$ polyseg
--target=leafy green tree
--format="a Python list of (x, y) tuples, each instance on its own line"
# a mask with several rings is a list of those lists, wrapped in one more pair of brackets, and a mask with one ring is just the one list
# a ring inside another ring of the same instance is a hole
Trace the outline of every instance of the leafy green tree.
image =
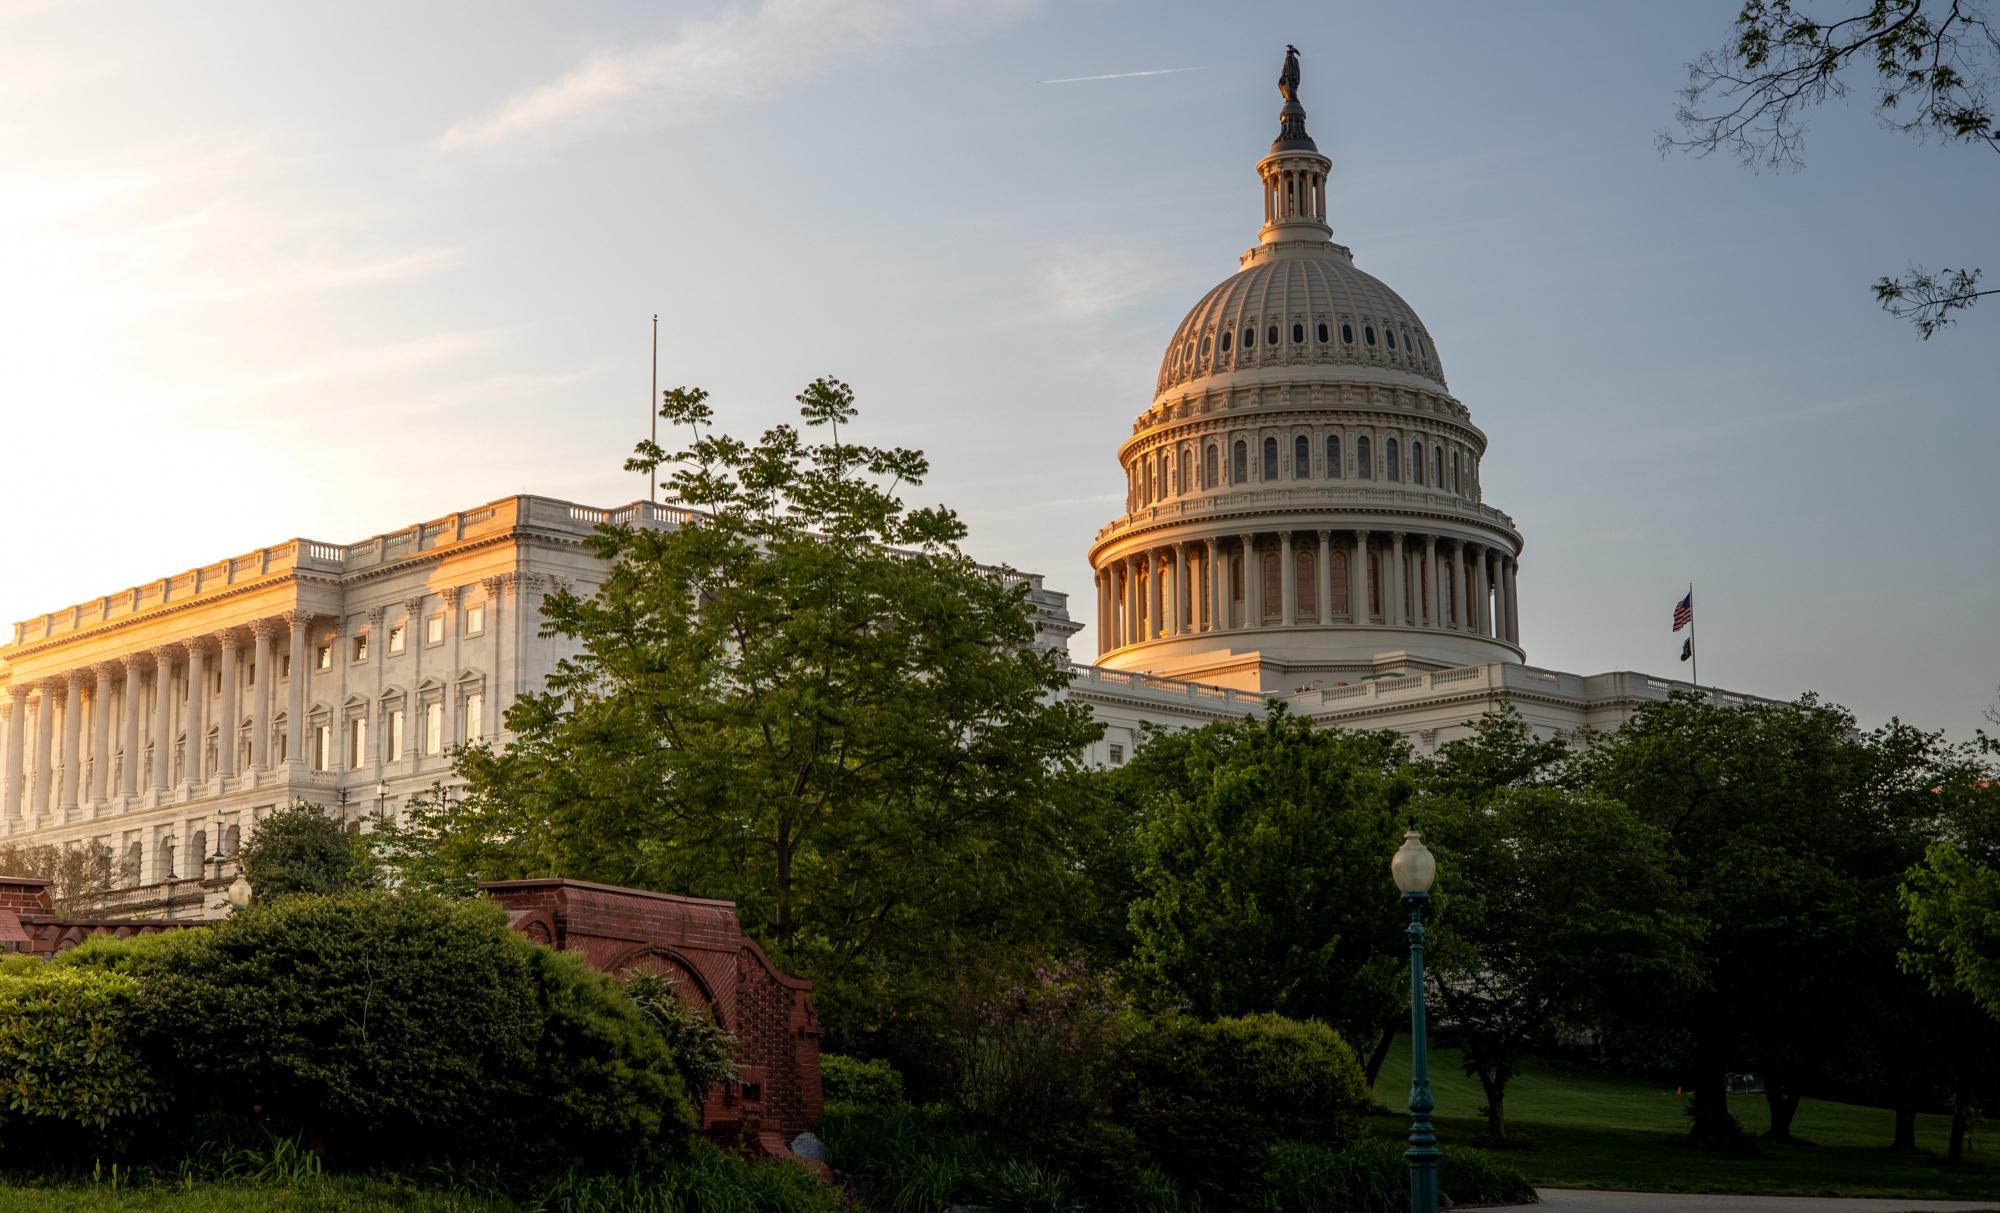
[(324, 807), (301, 800), (262, 819), (240, 850), (242, 871), (257, 898), (268, 900), (299, 894), (332, 894), (364, 890), (377, 885), (374, 855), (367, 841), (334, 818)]
[[(1392, 1031), (1404, 1007), (1407, 947), (1386, 865), (1402, 832), (1402, 812), (1411, 792), (1407, 744), (1393, 734), (1318, 730), (1274, 701), (1265, 717), (1151, 736), (1114, 776), (1138, 811), (1130, 925), (1135, 944), (1130, 970), (1149, 1004), (1206, 1018), (1267, 1012), (1326, 1021), (1352, 1040), (1378, 1042)], [(1368, 1066), (1371, 1081), (1385, 1051), (1378, 1046)]]
[(798, 397), (805, 429), (780, 424), (752, 443), (717, 433), (702, 391), (667, 391), (660, 416), (686, 439), (674, 453), (642, 443), (634, 469), (667, 468), (667, 500), (692, 512), (674, 528), (606, 526), (589, 545), (611, 568), (595, 597), (555, 594), (546, 605), (548, 632), (577, 642), (580, 655), (560, 662), (544, 693), (523, 697), (507, 715), (515, 740), (504, 752), (475, 746), (457, 755), (464, 799), (450, 806), (427, 798), (388, 839), (400, 876), (418, 886), (461, 888), (472, 879), (556, 875), (731, 899), (779, 961), (816, 980), (831, 1034), (870, 1028), (889, 994), (984, 946), (1047, 935), (1077, 878), (1067, 859), (1063, 788), (1097, 730), (1083, 706), (1057, 700), (1069, 674), (1063, 653), (1038, 647), (1024, 579), (976, 565), (959, 547), (965, 527), (944, 507), (908, 509), (896, 492), (927, 472), (921, 453), (843, 439), (857, 412), (848, 386), (823, 378)]
[(1930, 844), (1921, 863), (1911, 868), (1901, 892), (1910, 942), (1903, 954), (1905, 966), (1924, 977), (1935, 994), (1964, 994), (1996, 1020), (2000, 1022), (2000, 832), (1990, 828), (2000, 824), (2000, 789), (1989, 787), (1940, 790), (1940, 795), (1953, 794), (1970, 802), (1948, 829), (1947, 835)]
[(1566, 752), (1560, 742), (1538, 742), (1512, 710), (1481, 718), (1472, 737), (1449, 743), (1422, 769), (1417, 818), (1439, 862), (1435, 925), (1427, 945), (1427, 970), (1440, 1021), (1457, 1030), (1468, 1072), (1482, 1083), (1490, 1141), (1505, 1141), (1505, 1092), (1522, 1056), (1542, 1041), (1550, 1025), (1640, 1008), (1689, 979), (1695, 929), (1676, 912), (1663, 835), (1614, 800), (1560, 786), (1554, 776)]
[(65, 845), (9, 843), (0, 844), (0, 873), (49, 879), (51, 903), (58, 913), (70, 915), (90, 915), (102, 910), (115, 883), (116, 872), (115, 857), (110, 847), (101, 841)]
[[(1851, 77), (1872, 75), (1876, 112), (1889, 126), (1915, 136), (2000, 150), (2000, 127), (1990, 97), (2000, 77), (2000, 33), (1982, 0), (1848, 0), (1810, 14), (1794, 0), (1743, 0), (1728, 44), (1693, 61), (1676, 118), (1681, 133), (1661, 135), (1661, 145), (1704, 155), (1728, 149), (1748, 164), (1790, 168), (1802, 163), (1805, 112), (1830, 99), (1844, 97)], [(1903, 278), (1882, 277), (1872, 289), (1886, 312), (1911, 322), (1926, 339), (1995, 289), (1979, 289), (1980, 269), (1929, 269), (1913, 265)]]

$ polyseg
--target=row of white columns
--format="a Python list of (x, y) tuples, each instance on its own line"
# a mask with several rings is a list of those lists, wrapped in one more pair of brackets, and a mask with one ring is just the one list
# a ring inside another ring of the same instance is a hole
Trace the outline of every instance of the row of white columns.
[[(1519, 642), (1515, 558), (1505, 549), (1436, 535), (1370, 531), (1336, 532), (1324, 529), (1311, 532), (1283, 532), (1222, 535), (1156, 546), (1109, 561), (1097, 570), (1099, 652), (1103, 653), (1152, 639), (1280, 625), (1341, 623), (1436, 628)], [(1266, 604), (1262, 556), (1277, 556), (1280, 570), (1278, 604)], [(1309, 566), (1316, 585), (1299, 586), (1300, 551), (1312, 551), (1315, 538), (1317, 557)], [(1345, 583), (1335, 583), (1334, 564), (1344, 564)]]

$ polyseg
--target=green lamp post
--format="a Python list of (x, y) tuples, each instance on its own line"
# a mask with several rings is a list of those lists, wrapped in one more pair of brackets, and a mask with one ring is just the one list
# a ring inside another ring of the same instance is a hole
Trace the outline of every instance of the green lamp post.
[(1425, 932), (1422, 917), (1435, 876), (1435, 859), (1413, 827), (1391, 860), (1391, 873), (1410, 912), (1411, 985), (1412, 1079), (1409, 1106), (1412, 1119), (1408, 1150), (1404, 1153), (1411, 1170), (1411, 1213), (1436, 1213), (1438, 1206), (1437, 1172), (1440, 1155), (1431, 1121), (1434, 1104), (1429, 1081), (1424, 992), (1423, 947)]

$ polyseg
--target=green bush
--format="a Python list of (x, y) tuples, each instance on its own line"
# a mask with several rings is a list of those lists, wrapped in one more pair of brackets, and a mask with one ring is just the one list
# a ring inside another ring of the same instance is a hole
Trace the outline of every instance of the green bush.
[(369, 841), (346, 827), (323, 806), (296, 801), (260, 820), (239, 853), (243, 874), (257, 898), (268, 901), (297, 894), (336, 894), (373, 888), (378, 882), (376, 867)]
[(652, 973), (633, 973), (624, 978), (624, 992), (646, 1017), (673, 1054), (685, 1090), (692, 1102), (698, 1106), (711, 1088), (733, 1080), (738, 1073), (732, 1057), (740, 1041), (722, 1028), (706, 1007), (698, 1009), (679, 996), (671, 979)]
[(1068, 1186), (1093, 1209), (1107, 1211), (1133, 1209), (1134, 1194), (1139, 1191), (1149, 1160), (1134, 1131), (1124, 1126), (1100, 1120), (1079, 1122), (1052, 1122), (1027, 1136), (1025, 1149), (1041, 1166), (1067, 1176)]
[(139, 1046), (133, 1021), (140, 983), (126, 974), (83, 968), (39, 966), (34, 970), (11, 968), (0, 974), (0, 1134), (11, 1157), (33, 1149), (59, 1155), (84, 1152), (136, 1127), (139, 1118), (165, 1107), (168, 1091), (154, 1077)]
[[(1336, 1149), (1304, 1142), (1283, 1142), (1272, 1147), (1262, 1207), (1270, 1213), (1400, 1213), (1410, 1207), (1409, 1169), (1402, 1141), (1375, 1138)], [(1477, 1151), (1453, 1148), (1444, 1151), (1439, 1172), (1440, 1202), (1449, 1206), (1534, 1203), (1538, 1198), (1526, 1178)]]
[(1341, 1145), (1355, 1138), (1371, 1098), (1356, 1056), (1336, 1032), (1321, 1023), (1263, 1014), (1205, 1022), (1180, 1017), (1163, 1019), (1129, 1046), (1117, 1110), (1159, 1167), (1194, 1187), (1205, 1198), (1225, 1204), (1251, 1197), (1263, 1187), (1268, 1146), (1287, 1139)]
[(823, 1095), (826, 1101), (862, 1104), (899, 1104), (905, 1100), (902, 1075), (886, 1061), (860, 1058), (834, 1053), (824, 1053), (820, 1058)]
[(530, 1184), (523, 1206), (551, 1213), (717, 1213), (734, 1210), (755, 1210), (759, 1213), (837, 1213), (843, 1206), (839, 1191), (820, 1182), (816, 1176), (797, 1165), (746, 1162), (705, 1143), (698, 1143), (685, 1159), (667, 1167), (613, 1175), (572, 1170)]

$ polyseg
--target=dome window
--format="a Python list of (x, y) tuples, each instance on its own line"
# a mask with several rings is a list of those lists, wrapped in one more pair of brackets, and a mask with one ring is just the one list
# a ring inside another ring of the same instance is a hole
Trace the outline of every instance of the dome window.
[(1230, 331), (1225, 330), (1221, 333), (1220, 342), (1220, 348), (1222, 352), (1226, 354), (1230, 352), (1231, 348), (1232, 335)]
[(1210, 335), (1204, 335), (1201, 342), (1201, 354), (1205, 359), (1210, 353), (1212, 339)]
[(1239, 439), (1233, 444), (1231, 463), (1231, 482), (1238, 484), (1246, 482), (1248, 478), (1247, 471), (1247, 446), (1244, 440)]
[(1365, 436), (1359, 436), (1356, 441), (1357, 476), (1362, 479), (1373, 479), (1372, 456), (1370, 440)]
[(1242, 331), (1242, 344), (1245, 351), (1254, 348), (1256, 343), (1256, 335), (1254, 326), (1245, 326)]
[(1293, 478), (1302, 480), (1310, 478), (1310, 449), (1309, 440), (1304, 434), (1295, 436), (1294, 449), (1294, 462)]
[(1385, 329), (1385, 337), (1387, 348), (1393, 350), (1397, 348), (1396, 332), (1392, 329)]
[(1352, 327), (1350, 324), (1343, 323), (1341, 327), (1342, 343), (1350, 345), (1354, 343), (1354, 337)]
[(1424, 447), (1420, 441), (1413, 441), (1411, 445), (1412, 467), (1412, 473), (1414, 482), (1419, 485), (1424, 485), (1425, 479)]
[(1318, 343), (1323, 345), (1329, 343), (1329, 326), (1323, 321), (1317, 325), (1317, 337)]
[(1401, 482), (1401, 469), (1399, 457), (1398, 441), (1394, 437), (1386, 439), (1384, 446), (1384, 456), (1386, 479), (1392, 482)]
[(1266, 336), (1266, 344), (1274, 346), (1280, 343), (1279, 327), (1275, 324), (1268, 325)]
[(1295, 323), (1292, 327), (1292, 342), (1296, 345), (1303, 344), (1305, 337), (1305, 330), (1302, 323)]
[(1263, 444), (1262, 472), (1264, 481), (1275, 481), (1278, 477), (1278, 445), (1276, 439), (1267, 437)]
[(1337, 435), (1329, 435), (1326, 440), (1326, 466), (1328, 478), (1335, 479), (1342, 478), (1341, 438)]
[(1377, 342), (1375, 331), (1372, 326), (1364, 326), (1363, 333), (1365, 344), (1371, 347), (1375, 346)]
[(1211, 489), (1217, 487), (1219, 476), (1218, 464), (1219, 456), (1217, 446), (1212, 443), (1207, 446), (1204, 457), (1203, 471), (1204, 487)]

